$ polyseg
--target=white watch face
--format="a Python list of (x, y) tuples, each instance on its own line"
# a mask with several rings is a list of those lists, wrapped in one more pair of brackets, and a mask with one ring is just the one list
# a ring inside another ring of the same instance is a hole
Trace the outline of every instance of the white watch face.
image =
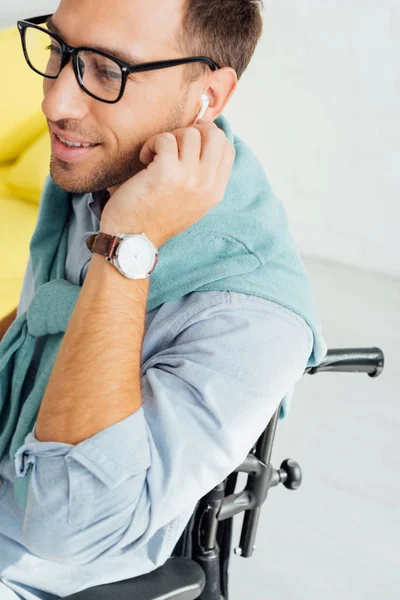
[(138, 278), (142, 276), (145, 277), (153, 267), (154, 261), (154, 251), (146, 238), (138, 234), (132, 237), (126, 238), (122, 241), (117, 251), (117, 259), (120, 267), (124, 273), (129, 277), (133, 277)]

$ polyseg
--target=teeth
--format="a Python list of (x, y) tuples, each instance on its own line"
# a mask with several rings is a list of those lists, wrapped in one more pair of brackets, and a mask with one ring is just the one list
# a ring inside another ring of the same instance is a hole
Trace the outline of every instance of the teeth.
[(56, 134), (55, 134), (59, 140), (63, 142), (66, 146), (71, 147), (84, 147), (86, 148), (91, 146), (93, 144), (86, 143), (88, 144), (83, 144), (75, 142), (71, 142), (64, 139)]

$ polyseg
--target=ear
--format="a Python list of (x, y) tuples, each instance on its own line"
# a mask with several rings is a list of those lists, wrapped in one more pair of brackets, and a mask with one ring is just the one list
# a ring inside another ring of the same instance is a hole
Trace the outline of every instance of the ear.
[(208, 121), (214, 121), (223, 111), (237, 87), (237, 75), (234, 69), (230, 67), (225, 67), (211, 73), (204, 87), (204, 93), (209, 97), (209, 106), (204, 119)]

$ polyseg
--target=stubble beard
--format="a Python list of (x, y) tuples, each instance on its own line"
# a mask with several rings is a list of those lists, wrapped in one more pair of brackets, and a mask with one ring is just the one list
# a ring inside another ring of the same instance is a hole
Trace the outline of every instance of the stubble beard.
[(162, 132), (168, 132), (185, 126), (182, 121), (187, 94), (182, 101), (169, 116), (166, 125), (141, 141), (135, 143), (133, 147), (127, 152), (107, 157), (90, 172), (83, 174), (76, 173), (77, 169), (75, 164), (60, 160), (52, 155), (50, 162), (50, 173), (55, 183), (64, 190), (74, 194), (92, 193), (120, 185), (147, 167), (139, 159), (140, 152), (144, 144), (150, 136)]

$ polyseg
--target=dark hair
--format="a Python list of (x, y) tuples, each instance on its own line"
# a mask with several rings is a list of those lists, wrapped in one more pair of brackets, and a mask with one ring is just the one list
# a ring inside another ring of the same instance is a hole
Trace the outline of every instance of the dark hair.
[[(253, 55), (262, 32), (262, 19), (261, 12), (263, 7), (262, 0), (186, 0), (181, 28), (178, 37), (180, 47), (190, 55), (202, 55), (212, 58), (220, 67), (229, 66), (235, 70), (239, 79), (247, 67)], [(186, 75), (191, 80), (197, 79), (205, 70), (206, 66), (199, 63), (186, 66)]]

